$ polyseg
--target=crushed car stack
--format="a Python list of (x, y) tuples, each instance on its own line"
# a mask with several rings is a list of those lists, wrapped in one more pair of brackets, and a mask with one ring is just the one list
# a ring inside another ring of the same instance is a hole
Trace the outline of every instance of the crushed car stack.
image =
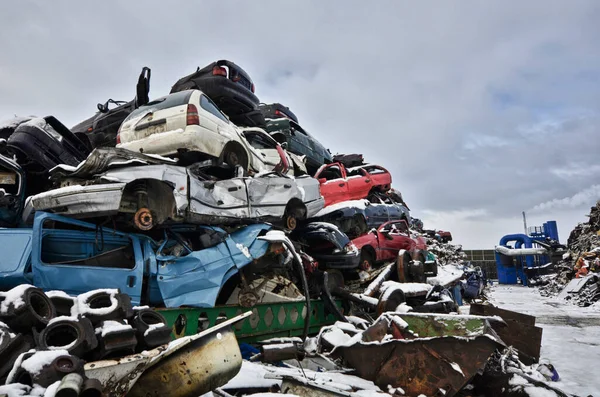
[[(176, 81), (168, 95), (150, 99), (150, 68), (142, 68), (133, 101), (110, 100), (98, 105), (98, 113), (69, 129), (52, 116), (12, 119), (0, 126), (0, 284), (2, 311), (22, 308), (13, 291), (35, 291), (49, 307), (41, 324), (17, 329), (8, 319), (0, 348), (23, 336), (28, 341), (12, 352), (3, 370), (12, 370), (7, 381), (20, 383), (32, 395), (44, 395), (42, 388), (63, 383), (62, 377), (41, 384), (31, 372), (29, 378), (13, 378), (30, 356), (59, 349), (86, 361), (84, 375), (99, 374), (99, 395), (144, 395), (165, 386), (164, 378), (184, 385), (177, 395), (193, 397), (210, 390), (246, 394), (254, 388), (229, 382), (242, 367), (242, 358), (279, 363), (302, 359), (316, 370), (354, 371), (344, 379), (357, 387), (339, 389), (333, 393), (366, 390), (397, 395), (454, 395), (475, 386), (470, 382), (494, 354), (514, 355), (495, 332), (497, 317), (456, 314), (464, 296), (473, 301), (480, 297), (485, 285), (475, 269), (466, 268), (460, 246), (453, 246), (451, 232), (425, 229), (421, 221), (413, 217), (400, 192), (392, 187), (391, 172), (379, 165), (366, 163), (360, 154), (332, 154), (301, 126), (296, 115), (284, 104), (260, 104), (251, 77), (234, 62), (220, 60)], [(303, 387), (323, 389), (323, 384), (300, 381), (297, 368), (277, 373), (278, 385), (300, 393)], [(446, 363), (429, 372), (408, 363), (412, 359)], [(182, 372), (174, 363), (182, 357), (196, 365)], [(58, 340), (43, 337), (59, 327), (65, 328)], [(82, 302), (97, 296), (97, 305), (81, 311)], [(239, 350), (236, 340), (251, 344)], [(214, 360), (220, 348), (225, 361)], [(204, 374), (205, 363), (215, 364)], [(111, 365), (96, 360), (112, 358)], [(134, 310), (133, 305), (153, 308)]]

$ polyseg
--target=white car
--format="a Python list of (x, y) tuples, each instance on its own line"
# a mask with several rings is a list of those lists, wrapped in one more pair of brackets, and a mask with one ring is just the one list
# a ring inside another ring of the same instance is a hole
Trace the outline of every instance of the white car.
[(117, 138), (117, 147), (148, 154), (183, 157), (188, 153), (202, 154), (233, 166), (239, 165), (251, 175), (257, 172), (277, 171), (286, 174), (293, 174), (294, 170), (292, 160), (296, 163), (297, 158), (292, 159), (270, 135), (260, 128), (248, 129), (244, 132), (237, 128), (219, 109), (208, 96), (199, 90), (188, 90), (171, 94), (154, 100), (132, 112), (121, 124)]

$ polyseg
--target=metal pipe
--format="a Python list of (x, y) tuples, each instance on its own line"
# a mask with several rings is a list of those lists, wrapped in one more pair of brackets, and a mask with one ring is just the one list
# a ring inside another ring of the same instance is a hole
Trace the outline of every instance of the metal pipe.
[(55, 397), (75, 397), (79, 396), (84, 380), (82, 376), (76, 373), (71, 373), (64, 376), (56, 392)]
[(547, 254), (547, 250), (543, 247), (537, 248), (523, 248), (513, 249), (503, 246), (496, 246), (495, 251), (506, 256), (514, 257), (515, 256), (538, 255), (543, 255)]

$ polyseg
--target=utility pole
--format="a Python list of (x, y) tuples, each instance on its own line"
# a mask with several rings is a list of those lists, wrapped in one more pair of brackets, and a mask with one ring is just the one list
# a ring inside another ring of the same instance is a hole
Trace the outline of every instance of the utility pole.
[(527, 235), (528, 233), (527, 228), (527, 224), (525, 211), (522, 212), (523, 220), (524, 230), (524, 234)]

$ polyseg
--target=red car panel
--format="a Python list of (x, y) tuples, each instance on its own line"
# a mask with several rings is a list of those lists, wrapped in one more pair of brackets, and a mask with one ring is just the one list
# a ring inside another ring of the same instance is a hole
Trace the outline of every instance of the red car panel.
[(395, 260), (399, 251), (403, 249), (409, 252), (414, 256), (419, 251), (426, 251), (426, 243), (424, 239), (420, 237), (415, 239), (411, 238), (407, 223), (404, 220), (392, 221), (382, 224), (377, 230), (373, 230), (351, 241), (359, 250), (368, 245), (375, 251), (376, 256), (375, 261)]
[(321, 194), (324, 198), (326, 206), (349, 200), (358, 200), (366, 198), (371, 190), (375, 187), (383, 191), (389, 190), (391, 186), (391, 176), (387, 170), (379, 166), (364, 166), (347, 169), (342, 163), (333, 163), (322, 166), (315, 175), (315, 178), (319, 180), (320, 184)]

